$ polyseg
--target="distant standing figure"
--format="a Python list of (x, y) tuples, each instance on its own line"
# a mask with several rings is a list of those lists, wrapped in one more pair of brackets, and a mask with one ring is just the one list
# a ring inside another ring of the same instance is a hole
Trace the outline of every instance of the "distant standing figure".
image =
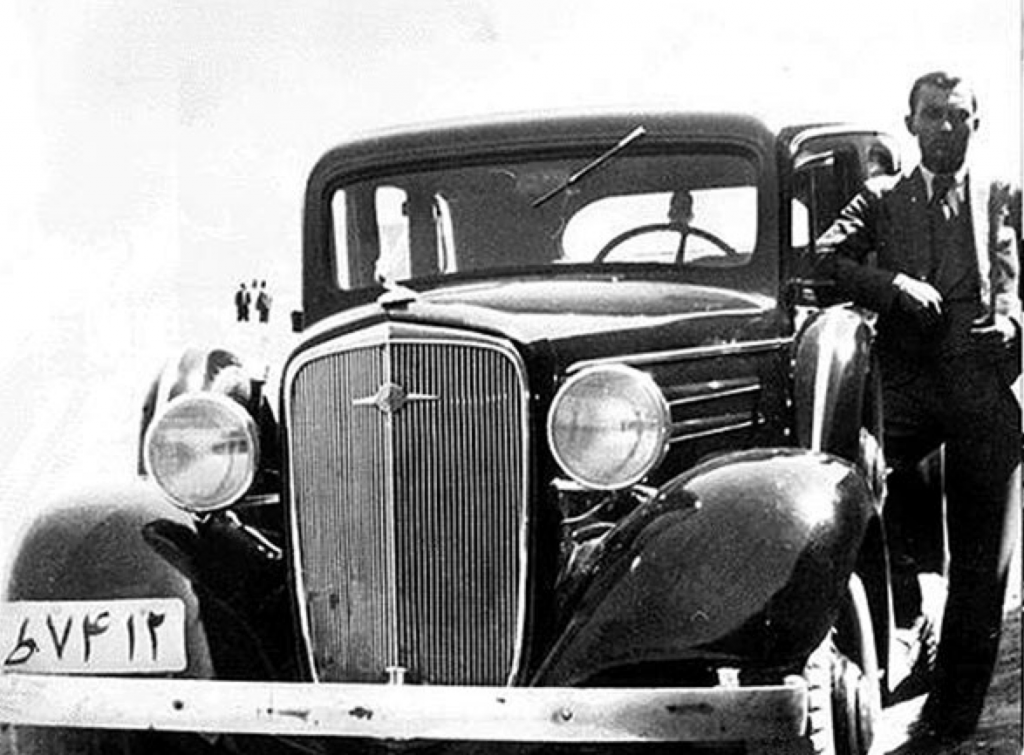
[(249, 315), (251, 300), (251, 294), (247, 289), (245, 283), (241, 283), (239, 288), (236, 292), (234, 300), (236, 309), (236, 319), (240, 322), (248, 321), (250, 319)]
[(266, 288), (266, 281), (261, 281), (259, 285), (259, 289), (255, 305), (259, 316), (259, 322), (264, 323), (269, 322), (270, 312), (272, 301), (272, 296)]

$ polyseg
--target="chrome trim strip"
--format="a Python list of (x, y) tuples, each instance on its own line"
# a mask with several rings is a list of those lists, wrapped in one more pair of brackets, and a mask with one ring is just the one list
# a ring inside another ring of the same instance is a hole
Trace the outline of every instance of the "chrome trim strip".
[(760, 393), (763, 387), (758, 380), (750, 384), (739, 387), (717, 390), (712, 388), (704, 392), (698, 392), (693, 395), (674, 399), (668, 401), (670, 408), (690, 406), (710, 402)]
[(761, 353), (791, 346), (795, 340), (791, 336), (751, 341), (737, 341), (706, 346), (692, 347), (663, 351), (586, 360), (574, 363), (565, 372), (570, 374), (586, 368), (603, 365), (624, 363), (633, 366), (647, 366), (667, 362), (685, 361), (737, 355)]
[[(746, 421), (709, 429), (701, 431), (691, 432), (682, 431), (679, 435), (673, 435), (669, 442), (671, 446), (680, 442), (691, 441), (733, 432), (754, 429), (758, 423), (753, 420)], [(677, 428), (686, 423), (677, 423), (673, 428), (673, 434)]]
[(744, 741), (763, 737), (766, 731), (779, 738), (798, 738), (805, 729), (808, 714), (807, 683), (799, 676), (787, 677), (783, 684), (745, 687), (613, 688), (517, 687), (480, 687), (220, 681), (207, 680), (24, 675), (0, 673), (0, 721), (17, 725), (192, 732), (233, 733), (275, 736), (361, 738), (398, 741), (409, 740), (539, 742), (631, 742)]
[(276, 506), (281, 504), (281, 497), (279, 493), (262, 493), (258, 494), (248, 494), (234, 505), (234, 509), (242, 509), (255, 508), (269, 506)]
[[(525, 611), (527, 595), (529, 512), (529, 486), (532, 475), (529, 447), (530, 433), (529, 405), (530, 395), (525, 364), (520, 354), (509, 342), (493, 337), (447, 328), (431, 326), (407, 326), (386, 322), (323, 343), (301, 354), (288, 364), (281, 381), (282, 403), (286, 427), (291, 431), (293, 414), (291, 388), (302, 369), (312, 362), (325, 357), (360, 348), (393, 343), (461, 345), (469, 344), (485, 347), (501, 353), (510, 359), (519, 377), (522, 424), (521, 428), (523, 463), (521, 526), (519, 549), (520, 570), (518, 589), (519, 604), (514, 652), (507, 683), (512, 684), (520, 672), (525, 634)], [(294, 538), (298, 528), (294, 503), (295, 497), (294, 474), (288, 478), (290, 504), (287, 509), (292, 541), (292, 568), (300, 599), (298, 603), (299, 629), (307, 651), (307, 659), (314, 681), (318, 681), (309, 616), (305, 598), (307, 594), (302, 571), (301, 545)], [(294, 469), (293, 444), (285, 443), (290, 469)], [(409, 331), (415, 331), (416, 336), (400, 335)]]
[[(395, 539), (395, 520), (396, 498), (394, 482), (395, 472), (395, 420), (394, 413), (386, 413), (384, 417), (386, 441), (390, 447), (384, 458), (386, 468), (384, 472), (385, 494), (386, 503), (384, 515), (385, 521), (384, 542), (385, 553), (388, 554), (387, 565), (389, 572), (386, 579), (390, 589), (387, 599), (389, 603), (388, 609), (393, 625), (389, 628), (391, 640), (389, 651), (395, 663), (400, 663), (399, 646), (400, 621), (398, 607), (399, 600), (397, 580), (398, 562)], [(389, 380), (393, 377), (393, 354), (394, 340), (390, 339), (385, 340), (383, 352), (385, 378)], [(289, 450), (295, 445), (289, 442)], [(291, 510), (296, 510), (292, 505)]]

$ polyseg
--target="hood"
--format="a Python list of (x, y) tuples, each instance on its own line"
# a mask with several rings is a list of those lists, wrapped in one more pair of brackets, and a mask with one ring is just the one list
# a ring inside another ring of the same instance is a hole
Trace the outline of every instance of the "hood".
[(388, 319), (403, 322), (440, 325), (481, 331), (527, 345), (547, 340), (557, 351), (559, 343), (593, 342), (596, 356), (600, 356), (600, 343), (608, 343), (612, 353), (621, 352), (624, 338), (634, 350), (644, 350), (646, 341), (659, 348), (676, 348), (743, 338), (769, 337), (777, 334), (777, 303), (771, 298), (724, 289), (677, 282), (608, 278), (514, 279), (455, 285), (403, 297), (391, 297), (391, 303), (374, 302), (327, 318), (308, 331), (307, 338), (319, 341), (333, 332)]

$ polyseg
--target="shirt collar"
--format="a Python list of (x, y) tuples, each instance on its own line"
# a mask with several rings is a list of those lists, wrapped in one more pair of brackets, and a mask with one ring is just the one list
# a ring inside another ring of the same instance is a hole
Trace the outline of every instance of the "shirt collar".
[[(953, 174), (954, 182), (955, 195), (958, 200), (963, 199), (967, 175), (967, 168), (966, 164)], [(936, 174), (928, 169), (924, 165), (920, 165), (920, 169), (925, 181), (926, 189), (929, 199), (931, 198), (933, 181)]]

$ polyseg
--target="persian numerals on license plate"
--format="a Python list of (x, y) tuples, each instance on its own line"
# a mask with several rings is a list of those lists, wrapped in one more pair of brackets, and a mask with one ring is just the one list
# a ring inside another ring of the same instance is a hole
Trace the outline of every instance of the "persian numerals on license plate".
[(184, 603), (179, 598), (94, 601), (0, 602), (0, 672), (68, 674), (139, 674), (181, 671), (186, 667)]

